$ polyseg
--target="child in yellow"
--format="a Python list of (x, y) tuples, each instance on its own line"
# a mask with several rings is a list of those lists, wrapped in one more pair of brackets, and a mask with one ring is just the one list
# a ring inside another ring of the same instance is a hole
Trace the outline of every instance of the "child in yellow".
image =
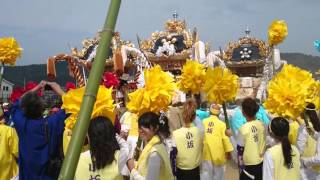
[(261, 121), (257, 120), (255, 116), (259, 109), (258, 105), (254, 100), (250, 98), (246, 98), (242, 103), (242, 112), (245, 117), (247, 121), (239, 130), (238, 134), (238, 138), (241, 143), (242, 140), (242, 145), (244, 148), (243, 154), (243, 158), (244, 170), (240, 174), (240, 180), (249, 180), (253, 178), (256, 180), (262, 180), (262, 173), (263, 155), (265, 148), (265, 130), (264, 125)]
[(106, 117), (100, 117), (95, 118), (91, 120), (88, 130), (88, 134), (90, 149), (88, 151), (81, 153), (77, 167), (74, 180), (92, 179), (111, 180), (122, 180), (123, 178), (121, 172), (126, 166), (127, 161), (129, 152), (128, 146), (125, 140), (116, 135), (115, 129), (110, 119)]
[(233, 147), (228, 136), (226, 136), (226, 124), (217, 117), (220, 113), (220, 106), (213, 104), (210, 109), (211, 116), (203, 120), (203, 124), (205, 129), (204, 136), (204, 143), (201, 170), (201, 179), (205, 180), (207, 179), (222, 180), (224, 179), (224, 175), (226, 159), (227, 154), (233, 151)]
[(287, 120), (281, 117), (275, 117), (271, 122), (269, 126), (269, 131), (272, 137), (276, 140), (277, 144), (273, 146), (267, 150), (264, 156), (263, 171), (263, 180), (300, 180), (300, 159), (299, 161), (300, 156), (298, 150), (295, 146), (290, 144), (288, 137), (289, 129), (289, 124)]
[(188, 100), (183, 107), (183, 113), (185, 124), (182, 128), (178, 129), (173, 132), (173, 140), (177, 147), (177, 155), (176, 160), (177, 172), (176, 174), (177, 180), (200, 180), (200, 169), (199, 167), (201, 162), (202, 152), (202, 135), (200, 129), (192, 125), (193, 120), (196, 118), (196, 103), (192, 100)]
[(18, 138), (15, 129), (4, 124), (4, 120), (0, 120), (0, 179), (3, 180), (8, 180), (15, 176), (17, 176), (18, 172), (18, 166), (16, 162), (16, 160), (18, 157)]

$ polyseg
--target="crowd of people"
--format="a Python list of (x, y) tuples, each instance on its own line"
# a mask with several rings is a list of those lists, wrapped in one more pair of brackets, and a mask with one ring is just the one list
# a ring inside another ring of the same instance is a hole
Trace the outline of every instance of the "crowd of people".
[[(238, 164), (240, 180), (249, 180), (320, 179), (320, 122), (314, 104), (309, 103), (300, 119), (294, 121), (283, 117), (273, 117), (254, 99), (249, 97), (237, 101), (237, 106), (230, 118), (230, 129), (224, 121), (221, 105), (202, 102), (199, 106), (194, 99), (190, 98), (183, 102), (179, 102), (170, 106), (168, 112), (147, 112), (138, 115), (127, 111), (118, 114), (118, 121), (114, 122), (108, 117), (99, 116), (91, 119), (85, 143), (89, 147), (83, 149), (80, 156), (74, 179), (79, 180), (116, 180), (121, 179), (144, 180), (212, 180), (225, 180), (226, 166), (227, 162), (233, 160)], [(65, 127), (65, 121), (68, 116), (63, 109), (56, 109), (44, 117), (45, 101), (37, 92), (46, 86), (50, 86), (55, 93), (62, 97), (65, 93), (57, 83), (43, 81), (4, 110), (0, 123), (0, 180), (18, 179), (23, 180), (50, 180), (57, 179), (65, 153), (62, 140)]]

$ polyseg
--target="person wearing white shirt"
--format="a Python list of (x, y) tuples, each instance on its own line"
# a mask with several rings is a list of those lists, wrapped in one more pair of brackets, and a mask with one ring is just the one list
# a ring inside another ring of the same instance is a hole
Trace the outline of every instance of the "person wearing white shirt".
[(281, 117), (275, 117), (271, 122), (269, 128), (270, 133), (275, 140), (276, 140), (276, 144), (267, 150), (264, 155), (263, 170), (263, 180), (286, 180), (284, 179), (293, 180), (300, 180), (300, 156), (299, 152), (295, 146), (291, 145), (288, 138), (289, 128), (289, 122), (285, 119)]
[(305, 180), (320, 179), (320, 132), (319, 134), (320, 128), (320, 122), (315, 109), (315, 105), (311, 103), (309, 103), (306, 108), (305, 113), (305, 118), (310, 120), (311, 124), (310, 124), (308, 120), (304, 123), (300, 122), (300, 124), (297, 141), (297, 147), (299, 151), (301, 154), (301, 163), (302, 161), (301, 170), (301, 179)]

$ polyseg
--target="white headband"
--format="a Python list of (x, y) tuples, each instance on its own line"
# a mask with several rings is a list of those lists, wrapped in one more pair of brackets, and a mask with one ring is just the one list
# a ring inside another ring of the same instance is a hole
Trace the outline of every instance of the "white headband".
[(313, 108), (310, 108), (306, 107), (305, 110), (315, 111), (317, 109)]

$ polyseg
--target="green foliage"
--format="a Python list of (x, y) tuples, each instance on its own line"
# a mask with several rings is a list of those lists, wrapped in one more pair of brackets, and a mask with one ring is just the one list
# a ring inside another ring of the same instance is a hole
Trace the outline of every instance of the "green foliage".
[[(39, 82), (44, 79), (47, 80), (46, 65), (42, 64), (36, 64), (38, 65), (16, 66), (6, 66), (4, 73), (4, 78), (15, 84), (17, 86), (23, 86), (25, 80), (26, 84), (29, 81)], [(285, 60), (289, 63), (305, 69), (310, 70), (314, 74), (320, 67), (320, 57), (316, 56), (307, 55), (299, 53), (281, 53), (281, 59)], [(64, 86), (68, 81), (76, 83), (72, 77), (70, 77), (66, 62), (60, 62), (56, 65), (57, 77), (57, 81), (60, 85)]]
[[(33, 64), (35, 65), (17, 66), (6, 66), (4, 72), (4, 78), (17, 86), (22, 86), (29, 81), (39, 82), (42, 80), (46, 80), (48, 79), (46, 69), (47, 71), (47, 68), (45, 64)], [(60, 84), (61, 86), (65, 86), (66, 82), (74, 82), (75, 84), (75, 80), (71, 77), (70, 77), (68, 69), (67, 64), (66, 62), (60, 62), (56, 64), (56, 68), (57, 76), (56, 82)]]

